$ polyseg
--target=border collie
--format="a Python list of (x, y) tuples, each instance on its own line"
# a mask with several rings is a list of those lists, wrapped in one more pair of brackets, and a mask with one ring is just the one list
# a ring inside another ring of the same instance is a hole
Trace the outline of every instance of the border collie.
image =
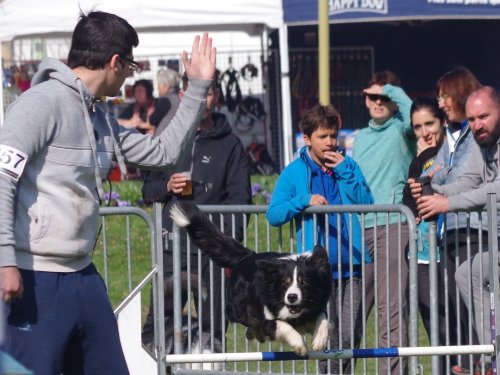
[(306, 332), (312, 334), (312, 350), (317, 351), (327, 348), (328, 337), (328, 322), (326, 312), (326, 306), (329, 300), (332, 284), (331, 268), (326, 250), (320, 246), (316, 246), (313, 252), (296, 255), (272, 252), (264, 253), (256, 253), (220, 231), (195, 204), (185, 201), (177, 201), (171, 208), (170, 215), (177, 226), (186, 229), (193, 243), (218, 266), (231, 269), (226, 294), (226, 314), (229, 321), (239, 323), (247, 327), (246, 337), (263, 342), (267, 339), (280, 341), (289, 345), (297, 355), (306, 356), (309, 352), (303, 336)]

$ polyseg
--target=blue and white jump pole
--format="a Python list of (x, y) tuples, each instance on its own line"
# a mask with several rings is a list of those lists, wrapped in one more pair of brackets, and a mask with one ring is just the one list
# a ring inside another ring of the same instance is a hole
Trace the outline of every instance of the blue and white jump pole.
[(293, 352), (265, 352), (231, 353), (195, 354), (172, 354), (165, 357), (166, 363), (174, 364), (189, 363), (239, 362), (250, 361), (273, 361), (296, 360), (310, 360), (329, 359), (333, 360), (359, 358), (377, 358), (398, 357), (448, 355), (491, 354), (495, 353), (495, 349), (494, 345), (469, 345), (467, 346), (441, 346), (419, 347), (389, 348), (356, 349), (338, 350), (329, 350), (310, 352), (308, 356), (303, 357), (299, 356)]

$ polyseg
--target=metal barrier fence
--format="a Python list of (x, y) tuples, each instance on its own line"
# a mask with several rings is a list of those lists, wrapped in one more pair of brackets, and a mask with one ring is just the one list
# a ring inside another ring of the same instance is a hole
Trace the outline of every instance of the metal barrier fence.
[[(465, 332), (458, 328), (463, 319), (458, 292), (449, 288), (450, 280), (447, 274), (449, 248), (462, 246), (458, 236), (464, 234), (467, 259), (471, 257), (477, 249), (480, 254), (484, 245), (481, 235), (476, 240), (473, 234), (482, 231), (470, 226), (470, 218), (465, 231), (455, 234), (456, 238), (452, 240), (445, 235), (444, 243), (450, 242), (450, 246), (440, 250), (442, 260), (437, 262), (437, 241), (431, 242), (429, 267), (430, 309), (430, 338), (419, 322), (418, 273), (415, 218), (405, 206), (327, 206), (310, 208), (305, 213), (314, 215), (314, 223), (325, 220), (329, 214), (344, 213), (348, 216), (347, 224), (352, 234), (353, 217), (359, 217), (361, 226), (365, 228), (365, 219), (374, 212), (378, 212), (375, 230), (362, 229), (360, 237), (364, 243), (370, 236), (385, 236), (372, 250), (375, 259), (373, 279), (367, 280), (367, 264), (362, 263), (361, 333), (355, 332), (350, 323), (345, 330), (341, 320), (336, 322), (340, 339), (338, 345), (330, 344), (331, 351), (323, 353), (310, 353), (309, 360), (298, 359), (284, 353), (290, 349), (279, 343), (260, 344), (246, 339), (242, 327), (226, 321), (224, 314), (224, 271), (216, 268), (212, 263), (204, 264), (199, 251), (191, 247), (188, 240), (186, 249), (181, 249), (180, 231), (176, 228), (167, 237), (168, 248), (165, 254), (172, 257), (172, 271), (174, 279), (178, 281), (183, 267), (203, 276), (193, 283), (187, 278), (187, 291), (182, 288), (180, 282), (174, 282), (173, 299), (173, 320), (164, 320), (163, 282), (158, 279), (163, 274), (162, 253), (161, 206), (155, 203), (152, 218), (142, 211), (140, 215), (147, 222), (151, 243), (152, 269), (134, 289), (129, 277), (129, 297), (117, 308), (117, 312), (139, 291), (152, 281), (153, 298), (155, 315), (155, 345), (151, 356), (156, 359), (159, 374), (165, 373), (165, 364), (172, 365), (172, 372), (182, 374), (202, 371), (241, 373), (320, 373), (325, 371), (325, 362), (318, 359), (330, 358), (327, 370), (341, 358), (339, 373), (373, 374), (377, 373), (386, 374), (381, 368), (393, 364), (386, 357), (400, 356), (398, 364), (404, 364), (407, 356), (409, 374), (448, 374), (457, 356), (462, 366), (473, 365), (478, 359), (483, 368), (480, 373), (486, 374), (485, 353), (496, 354), (496, 328), (493, 324), (491, 340), (476, 340), (473, 319), (467, 319)], [(264, 216), (268, 206), (200, 206), (223, 229), (223, 214), (231, 219), (231, 233), (236, 234), (236, 217), (242, 217), (244, 224), (242, 244), (258, 252), (271, 251), (295, 253), (295, 226), (292, 222), (279, 228), (271, 227)], [(398, 294), (397, 305), (389, 308), (389, 315), (380, 313), (381, 280), (388, 274), (396, 272), (397, 279), (401, 280), (405, 271), (400, 265), (406, 262), (408, 266), (408, 295), (403, 284), (391, 285), (389, 278), (384, 282), (385, 295)], [(337, 295), (336, 314), (341, 317), (343, 307), (354, 307), (352, 284), (343, 286), (348, 280), (340, 280), (337, 285), (342, 292)], [(494, 195), (490, 200), (487, 220), (489, 249), (497, 249), (496, 207)], [(390, 315), (401, 327), (405, 320), (403, 304), (408, 300), (408, 342), (403, 333), (388, 329)], [(207, 334), (205, 350), (214, 354), (194, 355), (194, 334), (199, 330)], [(492, 280), (498, 280), (498, 251), (489, 251), (489, 271)], [(382, 254), (387, 254), (390, 248), (397, 248), (396, 269), (388, 264), (376, 264)], [(439, 330), (454, 310), (458, 316), (455, 327), (445, 324), (445, 343), (441, 340)], [(380, 337), (397, 334), (395, 349), (382, 349)], [(173, 332), (174, 354), (165, 352), (165, 328)], [(198, 290), (202, 290), (203, 278), (208, 278), (208, 296), (205, 302), (196, 298)], [(498, 307), (498, 284), (493, 282), (491, 301)], [(123, 213), (122, 207), (101, 209), (104, 215)], [(367, 293), (372, 290), (374, 304), (371, 315), (368, 304)], [(484, 324), (488, 325), (481, 310), (478, 333), (484, 331)], [(470, 266), (467, 272), (468, 291), (472, 290), (472, 270)], [(470, 292), (468, 300), (461, 304), (471, 309), (474, 297)], [(399, 219), (393, 226), (385, 223), (391, 214)], [(181, 264), (181, 251), (190, 255), (184, 258), (189, 264)], [(457, 254), (449, 254), (456, 264), (461, 261)], [(106, 226), (103, 220), (103, 241), (106, 242)], [(481, 279), (486, 272), (481, 264), (479, 271)], [(454, 304), (448, 301), (453, 293), (457, 298)], [(431, 239), (436, 232), (436, 226), (431, 225)], [(349, 362), (352, 370), (341, 372)], [(397, 235), (386, 236), (394, 228)], [(445, 270), (441, 279), (439, 265)], [(405, 373), (403, 367), (394, 373)], [(491, 309), (490, 314), (496, 314), (497, 309)], [(478, 227), (485, 226), (486, 222), (480, 222)], [(105, 267), (104, 275), (107, 284), (107, 272)], [(205, 362), (202, 368), (196, 362)], [(455, 354), (468, 354), (461, 358)], [(480, 287), (479, 294), (486, 291)], [(352, 242), (348, 247), (352, 253)], [(128, 269), (133, 267), (129, 260)]]
[[(123, 250), (120, 245), (119, 253), (110, 255), (107, 251), (111, 246), (108, 234), (108, 217), (124, 217), (125, 222), (119, 224), (126, 230), (123, 238), (122, 233), (118, 233), (119, 238), (115, 240), (125, 245), (126, 262), (127, 266), (126, 284), (126, 296), (115, 309), (116, 316), (142, 291), (146, 290), (152, 282), (151, 289), (154, 311), (163, 311), (163, 285), (162, 238), (161, 204), (155, 204), (151, 214), (137, 207), (100, 207), (102, 245), (101, 243), (102, 260), (94, 258), (94, 262), (102, 269), (101, 273), (108, 291), (112, 291), (109, 273), (109, 266), (110, 258), (120, 258)], [(150, 267), (145, 267), (150, 270), (145, 275), (142, 273), (134, 274), (132, 257), (137, 253), (142, 257), (149, 254), (144, 254), (144, 242), (149, 243)], [(158, 341), (165, 342), (165, 337), (164, 325), (158, 323), (163, 318), (163, 313), (155, 315), (155, 334)], [(131, 227), (138, 222), (131, 223), (133, 217), (139, 218), (143, 224), (140, 228), (139, 233), (147, 236), (146, 241), (140, 240), (133, 243), (134, 237), (139, 237), (138, 233), (133, 233)], [(165, 374), (165, 366), (158, 355), (156, 359), (157, 374)], [(158, 353), (164, 356), (164, 349)], [(120, 269), (124, 267), (116, 267)]]

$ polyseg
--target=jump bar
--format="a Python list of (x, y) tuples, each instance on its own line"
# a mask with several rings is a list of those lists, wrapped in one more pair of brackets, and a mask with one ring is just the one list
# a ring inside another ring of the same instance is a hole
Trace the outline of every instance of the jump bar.
[(336, 350), (334, 349), (314, 352), (310, 352), (308, 356), (303, 357), (299, 356), (293, 352), (265, 352), (231, 353), (195, 354), (172, 354), (165, 357), (165, 363), (183, 363), (228, 362), (261, 361), (309, 360), (326, 359), (376, 358), (398, 357), (446, 355), (487, 354), (495, 354), (495, 349), (494, 345), (466, 345), (462, 346), (445, 346), (423, 347), (385, 348)]

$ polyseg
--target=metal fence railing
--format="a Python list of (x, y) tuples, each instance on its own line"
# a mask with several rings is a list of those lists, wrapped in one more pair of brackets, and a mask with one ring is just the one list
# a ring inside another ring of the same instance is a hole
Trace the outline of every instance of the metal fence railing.
[[(449, 374), (451, 366), (456, 363), (464, 367), (475, 368), (485, 375), (487, 366), (498, 366), (495, 360), (497, 331), (494, 318), (498, 310), (498, 283), (479, 285), (479, 295), (489, 294), (494, 307), (481, 306), (478, 319), (474, 314), (474, 277), (491, 276), (490, 280), (498, 280), (498, 241), (496, 201), (492, 195), (487, 213), (476, 225), (465, 219), (467, 225), (455, 234), (452, 216), (442, 223), (430, 225), (430, 259), (428, 265), (428, 282), (423, 283), (417, 259), (417, 226), (411, 211), (404, 206), (327, 206), (310, 208), (304, 213), (312, 215), (316, 224), (327, 219), (328, 215), (343, 213), (349, 232), (352, 232), (353, 218), (358, 218), (362, 228), (361, 234), (362, 242), (366, 243), (370, 235), (384, 236), (395, 228), (397, 233), (383, 238), (370, 252), (374, 258), (372, 279), (367, 280), (369, 263), (362, 262), (361, 332), (355, 332), (353, 322), (344, 330), (342, 322), (336, 321), (340, 338), (336, 344), (330, 342), (330, 350), (323, 353), (311, 353), (308, 360), (285, 355), (291, 349), (279, 343), (259, 343), (254, 340), (247, 340), (242, 327), (227, 321), (223, 313), (226, 273), (209, 262), (205, 264), (200, 252), (188, 242), (184, 248), (181, 232), (175, 226), (172, 233), (164, 234), (167, 245), (162, 245), (161, 204), (154, 204), (152, 216), (142, 210), (151, 241), (151, 270), (138, 282), (130, 283), (132, 273), (128, 271), (127, 297), (117, 309), (117, 314), (137, 290), (143, 289), (151, 280), (155, 315), (155, 344), (151, 356), (158, 362), (158, 373), (164, 373), (166, 365), (176, 374), (197, 373), (201, 369), (215, 373), (276, 373), (313, 374), (325, 372), (324, 358), (332, 363), (342, 359), (340, 373), (347, 362), (353, 374), (384, 374), (391, 358), (399, 357), (402, 374), (406, 365), (410, 374)], [(200, 206), (219, 227), (223, 228), (223, 215), (230, 219), (232, 235), (237, 232), (236, 224), (241, 217), (243, 224), (243, 244), (257, 252), (276, 251), (286, 253), (296, 253), (295, 223), (288, 223), (280, 227), (271, 227), (264, 216), (268, 206)], [(465, 258), (488, 256), (488, 262), (482, 262), (478, 272), (469, 265), (466, 277), (469, 297), (464, 301), (450, 277), (464, 261), (460, 258), (459, 249), (465, 249)], [(172, 256), (173, 292), (173, 317), (164, 319), (163, 283), (158, 276), (164, 273), (161, 256)], [(338, 285), (347, 284), (331, 301), (337, 310), (328, 310), (342, 317), (342, 308), (356, 305), (348, 280), (340, 279)], [(418, 292), (422, 285), (428, 285), (430, 293), (430, 327), (428, 335), (421, 322)], [(385, 288), (385, 295), (398, 294), (397, 304), (388, 306), (389, 311), (382, 313), (381, 288)], [(195, 338), (198, 331), (203, 332), (205, 354), (197, 357)], [(397, 332), (396, 344), (389, 348), (380, 339), (385, 332)], [(195, 279), (187, 278), (187, 284), (181, 285), (181, 271), (203, 275)], [(395, 272), (399, 280), (404, 280), (406, 271), (408, 282), (389, 283), (384, 277)], [(376, 229), (365, 228), (368, 217), (377, 212)], [(121, 208), (107, 208), (101, 210), (105, 217), (123, 212)], [(134, 266), (134, 258), (127, 246), (127, 270)], [(165, 339), (169, 340), (168, 333), (173, 335), (173, 350), (166, 352)], [(389, 259), (396, 252), (396, 263), (376, 264), (383, 259)], [(106, 248), (106, 223), (102, 221), (103, 248)], [(369, 309), (368, 294), (375, 293), (373, 307)], [(206, 282), (206, 299), (196, 297), (204, 288)], [(408, 326), (407, 335), (400, 328), (406, 321)], [(484, 338), (485, 327), (490, 328), (492, 334)], [(129, 242), (130, 229), (126, 231), (125, 242)], [(390, 224), (386, 223), (394, 216), (398, 219)], [(108, 285), (106, 267), (103, 274)], [(104, 251), (104, 264), (108, 256)], [(395, 320), (386, 319), (392, 314)], [(408, 310), (403, 308), (407, 300)]]

